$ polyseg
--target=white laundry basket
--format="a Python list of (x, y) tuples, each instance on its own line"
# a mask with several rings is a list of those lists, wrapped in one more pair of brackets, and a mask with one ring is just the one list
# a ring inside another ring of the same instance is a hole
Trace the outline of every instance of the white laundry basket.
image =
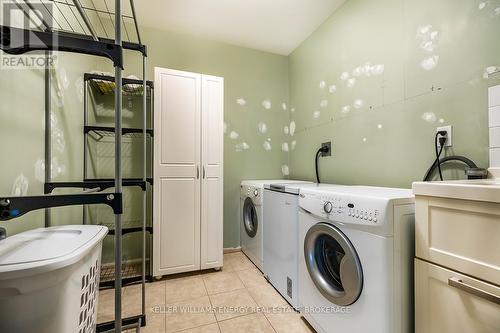
[(97, 311), (97, 299), (100, 273), (102, 242), (108, 230), (105, 226), (73, 225), (32, 230), (12, 236), (0, 241), (0, 333), (86, 333), (95, 332)]

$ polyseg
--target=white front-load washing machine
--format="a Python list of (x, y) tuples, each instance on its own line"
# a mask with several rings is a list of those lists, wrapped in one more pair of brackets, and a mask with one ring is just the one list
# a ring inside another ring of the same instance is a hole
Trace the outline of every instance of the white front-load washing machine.
[(412, 262), (414, 251), (414, 200), (411, 190), (351, 186), (342, 188), (302, 189), (299, 199), (299, 241), (300, 245), (299, 266), (299, 292), (300, 310), (308, 322), (320, 333), (342, 332), (357, 333), (413, 333), (413, 279)]
[(241, 218), (240, 229), (240, 235), (241, 249), (254, 264), (262, 271), (263, 269), (263, 225), (264, 221), (263, 216), (263, 190), (265, 184), (282, 183), (300, 183), (303, 181), (285, 180), (245, 180), (241, 182), (240, 191), (240, 214)]

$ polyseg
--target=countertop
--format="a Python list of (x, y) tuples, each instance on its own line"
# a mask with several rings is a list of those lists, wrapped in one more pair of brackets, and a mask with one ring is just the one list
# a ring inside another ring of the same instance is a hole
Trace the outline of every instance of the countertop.
[(427, 196), (449, 198), (489, 202), (500, 203), (500, 179), (482, 179), (480, 180), (468, 180), (448, 181), (426, 182), (417, 182), (413, 183), (413, 191), (416, 196)]

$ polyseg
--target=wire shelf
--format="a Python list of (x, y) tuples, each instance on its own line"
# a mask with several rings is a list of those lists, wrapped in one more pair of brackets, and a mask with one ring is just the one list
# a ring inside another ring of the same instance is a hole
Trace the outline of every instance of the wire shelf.
[[(126, 262), (122, 264), (122, 279), (125, 281), (121, 282), (125, 285), (130, 283), (139, 282), (142, 275), (142, 262), (138, 261), (133, 262)], [(114, 265), (101, 265), (100, 283), (101, 287), (112, 286), (109, 282), (114, 282), (114, 274), (115, 270)], [(149, 260), (146, 260), (146, 272), (149, 272)], [(147, 277), (149, 280), (149, 273)]]
[[(99, 79), (94, 79), (89, 81), (92, 88), (97, 91), (102, 95), (107, 95), (114, 94), (116, 86), (114, 82), (107, 81)], [(122, 87), (122, 92), (124, 96), (133, 97), (142, 97), (144, 94), (144, 90), (142, 84), (135, 84), (131, 83), (127, 84), (124, 83)], [(151, 96), (151, 90), (149, 86), (146, 93), (148, 98)]]
[[(46, 18), (43, 26), (52, 31), (90, 36), (102, 39), (114, 40), (115, 20), (115, 2), (112, 0), (41, 0), (42, 7), (37, 7), (41, 12), (42, 17)], [(123, 41), (134, 43), (141, 44), (140, 36), (136, 27), (136, 21), (134, 17), (134, 11), (130, 2), (122, 1), (121, 16), (121, 22), (123, 29)]]
[[(96, 140), (100, 140), (104, 137), (115, 137), (115, 127), (97, 126), (84, 126), (84, 132), (85, 134), (89, 133), (93, 133), (96, 137), (95, 138)], [(143, 138), (143, 128), (122, 128), (122, 136), (130, 138)], [(146, 129), (146, 136), (153, 136), (153, 129)]]
[[(129, 220), (131, 221), (126, 221), (122, 222), (122, 235), (124, 235), (132, 233), (141, 232), (142, 230), (142, 220)], [(109, 230), (108, 235), (113, 235), (115, 234), (114, 229), (115, 227), (114, 222), (98, 222), (97, 225), (106, 226)], [(153, 231), (152, 227), (148, 226), (146, 226), (146, 231), (151, 234)]]
[[(115, 66), (123, 67), (122, 48), (141, 52), (145, 57), (146, 53), (146, 46), (142, 44), (137, 22), (133, 0), (123, 2), (120, 18), (120, 24), (123, 29), (122, 46), (115, 45), (115, 2), (111, 0), (40, 0), (39, 2), (21, 1), (12, 1), (12, 6), (23, 14), (29, 20), (29, 26), (15, 15), (2, 15), (0, 29), (1, 49), (10, 54), (21, 54), (36, 50), (50, 50), (63, 51), (101, 56), (111, 59)], [(31, 37), (26, 38), (30, 33)]]

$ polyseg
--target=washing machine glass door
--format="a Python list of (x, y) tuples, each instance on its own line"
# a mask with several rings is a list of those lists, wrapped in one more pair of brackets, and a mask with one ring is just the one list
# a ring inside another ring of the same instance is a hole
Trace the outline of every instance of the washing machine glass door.
[(309, 229), (305, 237), (304, 244), (304, 249), (306, 265), (311, 278), (314, 283), (323, 296), (333, 303), (340, 306), (347, 306), (353, 304), (359, 297), (361, 293), (363, 285), (363, 276), (361, 263), (354, 247), (345, 234), (333, 225), (326, 223), (318, 223)]
[(244, 202), (243, 211), (243, 222), (245, 230), (248, 236), (252, 238), (256, 235), (258, 228), (258, 218), (254, 204), (251, 198), (247, 197)]

